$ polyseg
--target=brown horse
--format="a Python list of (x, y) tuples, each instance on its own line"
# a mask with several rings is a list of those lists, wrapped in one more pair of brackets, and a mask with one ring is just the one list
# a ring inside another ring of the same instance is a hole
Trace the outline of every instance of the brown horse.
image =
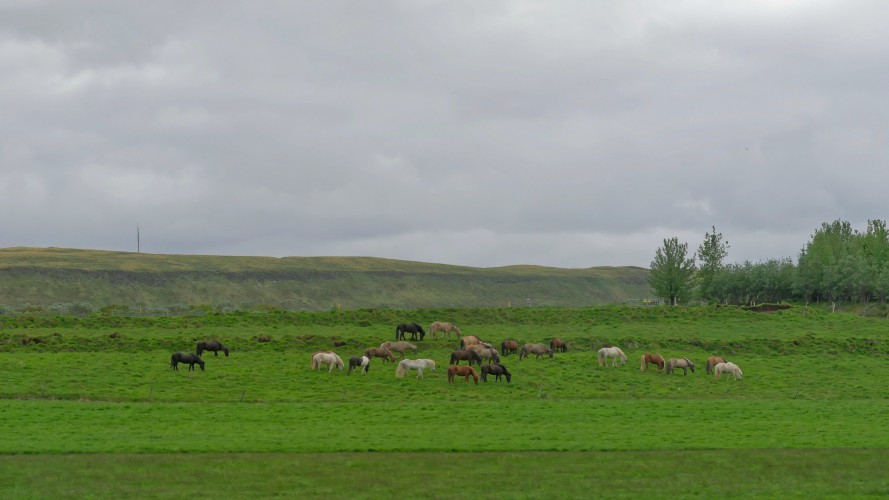
[(462, 366), (452, 365), (448, 367), (448, 383), (453, 385), (455, 376), (464, 376), (464, 380), (467, 384), (470, 376), (473, 377), (475, 384), (478, 385), (479, 376), (475, 370), (475, 369), (470, 366)]
[(462, 336), (461, 332), (457, 326), (449, 322), (440, 322), (436, 321), (431, 324), (430, 329), (430, 333), (433, 339), (437, 339), (436, 334), (440, 332), (442, 333), (442, 338), (446, 333), (448, 338), (450, 338), (452, 333), (456, 334), (458, 338)]
[(518, 344), (517, 340), (512, 339), (501, 342), (501, 353), (504, 357), (510, 354), (516, 354), (518, 349)]
[(658, 368), (658, 372), (660, 372), (664, 369), (665, 365), (665, 360), (661, 355), (657, 354), (650, 354), (646, 353), (641, 356), (641, 362), (640, 371), (647, 371), (649, 364), (656, 364)]
[(399, 341), (395, 342), (389, 341), (381, 344), (379, 348), (384, 348), (389, 350), (393, 352), (398, 352), (401, 354), (401, 358), (404, 358), (406, 350), (412, 350), (415, 355), (417, 352), (417, 346), (406, 341)]
[(695, 370), (694, 364), (687, 358), (672, 358), (666, 362), (665, 367), (665, 374), (671, 374), (675, 370), (679, 368), (683, 369), (683, 374), (687, 376), (687, 370), (691, 370), (693, 374)]
[(711, 374), (716, 364), (721, 363), (725, 363), (728, 361), (724, 357), (718, 356), (712, 356), (707, 359), (705, 367), (706, 374)]
[(519, 353), (519, 360), (529, 357), (530, 354), (536, 354), (536, 359), (543, 355), (548, 355), (551, 359), (553, 356), (553, 350), (543, 344), (528, 343), (524, 345)]
[(553, 338), (550, 342), (550, 348), (555, 352), (563, 352), (563, 353), (567, 351), (567, 346), (565, 342), (560, 338)]
[(378, 357), (381, 358), (385, 361), (395, 362), (395, 358), (393, 354), (389, 349), (381, 348), (369, 348), (365, 350), (364, 355), (370, 358)]
[(481, 367), (481, 378), (483, 382), (487, 382), (487, 377), (489, 374), (495, 376), (495, 381), (501, 381), (501, 376), (505, 376), (508, 383), (512, 382), (511, 381), (511, 374), (506, 367), (501, 364), (489, 364)]
[(482, 358), (478, 352), (472, 349), (465, 349), (463, 350), (455, 351), (451, 353), (450, 360), (450, 364), (455, 365), (459, 365), (460, 360), (467, 361), (470, 366), (474, 362), (480, 366), (482, 362)]

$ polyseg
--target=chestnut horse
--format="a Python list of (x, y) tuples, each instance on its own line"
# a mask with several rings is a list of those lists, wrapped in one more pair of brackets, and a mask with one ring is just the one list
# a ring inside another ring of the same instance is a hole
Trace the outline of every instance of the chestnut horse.
[(504, 357), (510, 354), (516, 354), (518, 349), (518, 344), (517, 340), (512, 339), (501, 342), (501, 353)]
[(567, 346), (565, 342), (560, 338), (553, 338), (550, 342), (550, 348), (555, 352), (561, 352), (563, 353), (567, 351)]
[(464, 376), (464, 380), (467, 384), (470, 376), (473, 377), (475, 384), (478, 385), (479, 376), (475, 370), (475, 369), (470, 366), (462, 366), (452, 365), (448, 367), (448, 383), (453, 385), (455, 376)]
[(662, 371), (665, 366), (665, 360), (661, 355), (657, 354), (650, 354), (646, 353), (641, 356), (641, 362), (640, 371), (647, 371), (649, 364), (656, 364), (658, 368), (658, 372)]
[(505, 376), (508, 383), (512, 382), (511, 381), (511, 374), (506, 367), (499, 363), (497, 364), (493, 364), (485, 365), (481, 367), (481, 378), (483, 382), (487, 382), (487, 375), (490, 374), (495, 376), (495, 381), (501, 381), (501, 376)]
[(450, 338), (452, 333), (456, 334), (458, 338), (462, 336), (461, 332), (457, 326), (449, 322), (440, 322), (436, 321), (431, 324), (430, 329), (430, 333), (433, 339), (437, 339), (436, 334), (442, 331), (442, 338), (446, 333), (448, 338)]
[(718, 356), (712, 356), (707, 359), (705, 367), (705, 371), (708, 375), (712, 373), (714, 368), (716, 364), (721, 363), (725, 363), (728, 361), (724, 357)]

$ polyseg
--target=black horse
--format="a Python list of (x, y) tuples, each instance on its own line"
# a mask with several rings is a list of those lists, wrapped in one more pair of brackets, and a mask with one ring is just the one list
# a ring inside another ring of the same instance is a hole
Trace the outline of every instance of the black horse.
[(202, 341), (197, 343), (196, 349), (196, 353), (199, 357), (204, 351), (213, 351), (215, 356), (218, 356), (218, 351), (223, 351), (226, 357), (230, 356), (229, 355), (229, 348), (217, 341)]
[(487, 382), (487, 375), (490, 374), (495, 376), (495, 381), (501, 381), (501, 376), (505, 376), (508, 383), (512, 382), (511, 381), (511, 374), (506, 367), (501, 364), (489, 364), (481, 367), (481, 379), (483, 382)]
[(189, 368), (188, 371), (194, 371), (194, 365), (199, 364), (202, 371), (205, 371), (205, 364), (201, 357), (195, 354), (188, 353), (176, 352), (171, 356), (171, 368), (178, 371), (178, 365), (180, 362), (189, 364)]
[(452, 352), (450, 359), (450, 364), (455, 365), (459, 365), (459, 361), (464, 360), (471, 366), (473, 362), (476, 362), (480, 367), (482, 363), (482, 359), (480, 355), (477, 351), (469, 349), (470, 350), (461, 350)]
[(396, 326), (395, 339), (398, 340), (407, 340), (405, 337), (405, 333), (411, 333), (411, 340), (418, 340), (417, 336), (419, 333), (419, 340), (423, 340), (426, 334), (422, 326), (416, 323), (403, 323)]

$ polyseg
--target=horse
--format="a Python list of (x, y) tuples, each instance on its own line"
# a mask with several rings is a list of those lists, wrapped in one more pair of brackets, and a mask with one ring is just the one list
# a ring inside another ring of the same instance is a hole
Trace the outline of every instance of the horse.
[(728, 361), (724, 358), (719, 356), (711, 356), (706, 360), (705, 371), (707, 375), (711, 374), (716, 364), (721, 363), (725, 363)]
[(517, 340), (512, 339), (501, 342), (501, 353), (504, 357), (510, 354), (516, 354), (518, 349), (518, 344)]
[(395, 340), (405, 340), (405, 333), (411, 333), (411, 340), (418, 340), (417, 336), (419, 335), (419, 340), (423, 340), (426, 334), (422, 326), (416, 323), (403, 323), (396, 326)]
[(413, 369), (418, 371), (417, 379), (424, 379), (423, 370), (429, 367), (432, 371), (436, 371), (436, 365), (434, 360), (428, 359), (418, 359), (414, 360), (410, 359), (404, 359), (400, 361), (396, 370), (396, 377), (403, 379), (409, 369)]
[(402, 360), (404, 358), (406, 350), (412, 350), (415, 355), (417, 351), (417, 346), (408, 342), (404, 341), (393, 342), (389, 341), (381, 344), (380, 348), (389, 350), (393, 352), (400, 352)]
[(218, 357), (218, 351), (223, 351), (226, 357), (230, 356), (229, 355), (229, 348), (217, 341), (202, 341), (197, 343), (196, 349), (196, 353), (199, 357), (203, 351), (213, 351), (214, 355)]
[(720, 379), (722, 373), (732, 373), (735, 380), (742, 380), (743, 373), (738, 365), (734, 363), (730, 362), (722, 362), (724, 363), (719, 363), (714, 366), (715, 379)]
[(467, 335), (469, 336), (461, 337), (460, 348), (463, 349), (467, 346), (471, 345), (480, 344), (482, 343), (481, 339), (477, 336), (473, 335)]
[(492, 363), (500, 363), (500, 357), (496, 349), (492, 347), (488, 347), (487, 344), (477, 344), (469, 346), (463, 350), (472, 350), (478, 353), (482, 359), (487, 359), (489, 364)]
[(674, 370), (678, 368), (682, 368), (684, 375), (687, 375), (687, 370), (691, 370), (693, 374), (695, 370), (694, 364), (687, 358), (672, 358), (666, 362), (665, 369), (665, 374), (671, 374)]
[(205, 369), (205, 363), (198, 354), (177, 352), (172, 354), (171, 359), (171, 369), (178, 371), (178, 363), (188, 363), (189, 367), (188, 371), (194, 371), (194, 365), (198, 364), (203, 372)]
[(320, 370), (321, 365), (325, 364), (329, 365), (329, 372), (332, 372), (333, 368), (336, 367), (340, 370), (343, 370), (344, 364), (340, 357), (335, 353), (331, 351), (324, 351), (313, 353), (311, 368), (314, 370)]
[(432, 339), (436, 339), (436, 333), (441, 332), (446, 335), (450, 338), (452, 333), (456, 333), (458, 338), (462, 336), (461, 332), (457, 326), (449, 322), (440, 322), (436, 321), (431, 324), (430, 328), (430, 332)]
[(365, 350), (364, 355), (369, 358), (377, 357), (382, 358), (384, 362), (389, 361), (394, 362), (395, 358), (391, 351), (385, 348), (369, 348)]
[(565, 342), (560, 338), (553, 338), (550, 342), (550, 348), (555, 352), (567, 352), (567, 346)]
[(551, 359), (553, 356), (553, 350), (543, 344), (530, 343), (523, 345), (519, 353), (519, 360), (529, 357), (530, 354), (537, 354), (535, 359), (539, 359), (543, 355), (548, 355)]
[(451, 353), (449, 364), (455, 365), (459, 365), (459, 361), (463, 360), (469, 362), (467, 363), (471, 366), (474, 361), (481, 367), (482, 360), (481, 356), (477, 351), (470, 349), (465, 349), (463, 350), (455, 351)]
[(511, 381), (511, 374), (506, 367), (499, 363), (497, 364), (491, 364), (485, 365), (481, 367), (481, 378), (483, 382), (487, 382), (487, 375), (490, 374), (495, 376), (495, 381), (501, 381), (501, 376), (505, 376), (508, 383), (512, 382)]
[(448, 383), (453, 385), (455, 376), (465, 376), (464, 380), (467, 384), (470, 376), (473, 377), (474, 381), (477, 386), (479, 377), (475, 369), (470, 366), (460, 366), (452, 365), (448, 367)]
[(620, 358), (622, 366), (626, 364), (627, 357), (623, 351), (617, 347), (614, 346), (610, 347), (604, 347), (598, 351), (598, 362), (599, 366), (607, 366), (608, 358), (613, 358), (612, 363), (612, 367), (617, 366), (617, 359)]
[(362, 373), (365, 374), (368, 372), (370, 364), (370, 358), (367, 356), (354, 356), (350, 357), (348, 374), (351, 374), (354, 369), (358, 367), (362, 368)]
[(641, 362), (640, 371), (647, 371), (648, 365), (651, 364), (656, 364), (658, 368), (658, 372), (662, 371), (665, 367), (665, 363), (664, 359), (661, 355), (657, 354), (650, 354), (646, 353), (641, 356)]

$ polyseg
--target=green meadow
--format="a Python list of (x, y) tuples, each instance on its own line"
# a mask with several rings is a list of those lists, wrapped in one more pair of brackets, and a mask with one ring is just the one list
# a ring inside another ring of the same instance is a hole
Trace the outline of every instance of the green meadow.
[[(889, 355), (886, 320), (803, 307), (765, 314), (733, 308), (702, 307), (637, 309), (610, 307), (560, 308), (340, 311), (298, 314), (233, 314), (168, 318), (5, 319), (0, 337), (0, 469), (8, 471), (0, 487), (3, 498), (52, 497), (170, 497), (197, 494), (236, 498), (303, 494), (374, 498), (390, 496), (560, 498), (663, 494), (673, 496), (885, 496), (889, 491), (885, 467), (889, 462), (889, 378), (884, 376)], [(512, 382), (446, 383), (447, 360), (460, 340), (424, 338), (410, 358), (434, 358), (439, 368), (418, 380), (414, 371), (403, 379), (395, 378), (395, 365), (375, 358), (368, 374), (310, 369), (312, 351), (334, 349), (344, 360), (393, 337), (396, 323), (416, 320), (427, 327), (433, 320), (454, 321), (463, 331), (498, 345), (504, 339), (546, 343), (556, 335), (567, 341), (570, 351), (536, 359), (502, 358), (513, 375)], [(170, 370), (169, 359), (173, 351), (192, 351), (197, 340), (217, 339), (232, 349), (230, 357), (205, 352), (206, 371)], [(698, 368), (687, 375), (640, 371), (640, 355), (649, 352), (692, 359)], [(711, 354), (721, 354), (744, 369), (742, 381), (704, 374), (704, 361)], [(596, 351), (607, 345), (619, 345), (629, 357), (624, 366), (598, 366)]]

